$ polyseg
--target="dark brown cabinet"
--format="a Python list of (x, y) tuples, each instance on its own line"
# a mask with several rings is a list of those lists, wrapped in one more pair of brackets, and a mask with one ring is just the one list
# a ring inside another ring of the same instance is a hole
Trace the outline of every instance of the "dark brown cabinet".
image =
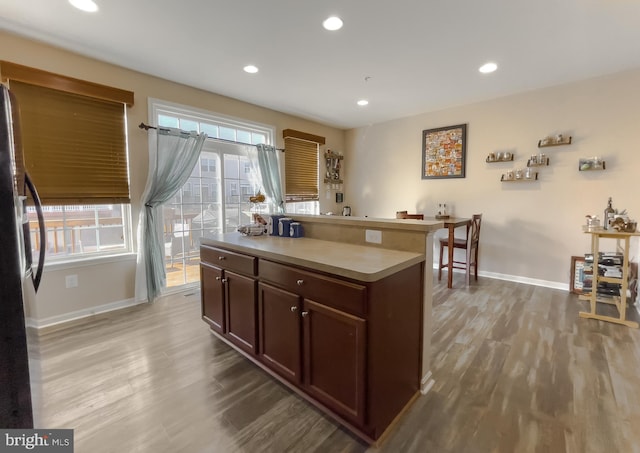
[(226, 305), (226, 316), (227, 334), (230, 340), (248, 352), (255, 353), (257, 333), (256, 328), (256, 287), (257, 283), (255, 279), (224, 270), (224, 282)]
[(373, 282), (363, 282), (295, 266), (263, 257), (258, 249), (255, 256), (204, 245), (201, 249), (201, 277), (203, 318), (221, 338), (241, 351), (250, 359), (316, 406), (339, 421), (360, 437), (372, 443), (381, 436), (393, 421), (418, 394), (421, 376), (422, 288), (423, 262), (405, 268)]
[(364, 424), (365, 400), (366, 323), (363, 319), (306, 299), (303, 304), (304, 357), (304, 387), (307, 392), (319, 401), (351, 421), (359, 425)]
[(224, 334), (226, 330), (225, 316), (224, 289), (222, 280), (223, 272), (222, 270), (207, 263), (201, 263), (200, 270), (201, 292), (202, 315), (204, 320), (209, 324), (211, 328), (219, 333)]
[(257, 338), (257, 281), (255, 277), (257, 268), (257, 258), (217, 248), (201, 246), (201, 284), (202, 314), (203, 320), (209, 324), (213, 330), (225, 336), (225, 338), (240, 348), (252, 354), (256, 354)]
[[(270, 355), (261, 353), (265, 364), (281, 375), (285, 369), (296, 383), (300, 382), (300, 361), (305, 364), (302, 373), (302, 388), (315, 399), (351, 422), (359, 424), (364, 424), (366, 333), (366, 321), (357, 315), (363, 315), (366, 298), (366, 286), (264, 260), (259, 260), (260, 294), (260, 335), (263, 344), (260, 350), (273, 351)], [(302, 357), (299, 349), (302, 342)], [(273, 360), (274, 355), (281, 360)]]
[(262, 282), (259, 285), (259, 357), (264, 364), (284, 378), (297, 385), (301, 384), (302, 361), (301, 350), (301, 323), (300, 319), (301, 307), (301, 297), (295, 294)]

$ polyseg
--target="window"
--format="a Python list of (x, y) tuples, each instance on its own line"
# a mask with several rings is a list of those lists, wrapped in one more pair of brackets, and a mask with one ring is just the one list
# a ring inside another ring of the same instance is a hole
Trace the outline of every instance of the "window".
[(46, 247), (49, 261), (74, 259), (88, 255), (130, 251), (129, 183), (126, 132), (126, 106), (133, 105), (133, 93), (3, 61), (0, 63), (3, 82), (8, 83), (20, 109), (20, 122), (25, 168), (36, 186), (45, 209), (44, 214), (47, 233), (45, 238), (40, 238), (34, 208), (28, 208), (34, 259), (37, 260), (40, 247)]
[(288, 129), (283, 131), (286, 152), (285, 163), (285, 171), (286, 177), (285, 184), (286, 202), (292, 202), (318, 200), (319, 194), (318, 174), (319, 146), (325, 143), (326, 138)]
[[(188, 180), (177, 194), (163, 207), (167, 280), (167, 288), (199, 281), (199, 240), (204, 235), (235, 231), (238, 225), (252, 222), (251, 214), (256, 211), (267, 212), (267, 204), (256, 206), (249, 202), (249, 197), (256, 194), (260, 187), (252, 164), (246, 156), (247, 145), (262, 143), (272, 143), (273, 129), (267, 126), (252, 124), (177, 105), (151, 100), (151, 108), (158, 126), (173, 127), (207, 133), (210, 139), (206, 140), (199, 160)], [(229, 143), (222, 140), (239, 141), (248, 144)]]
[[(129, 238), (124, 234), (129, 231), (127, 218), (129, 218), (128, 205), (118, 204), (116, 205), (79, 205), (43, 206), (43, 212), (47, 233), (47, 260), (53, 261), (80, 255), (86, 255), (122, 253), (129, 251)], [(41, 246), (36, 212), (34, 207), (30, 206), (27, 210), (30, 226), (32, 252), (34, 261), (38, 260), (38, 252)]]

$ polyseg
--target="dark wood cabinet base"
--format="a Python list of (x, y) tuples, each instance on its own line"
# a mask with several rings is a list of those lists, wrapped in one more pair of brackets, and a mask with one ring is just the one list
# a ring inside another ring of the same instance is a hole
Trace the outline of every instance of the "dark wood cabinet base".
[[(420, 394), (422, 327), (422, 306), (424, 261), (373, 282), (356, 281), (258, 257), (208, 247), (203, 255), (202, 292), (203, 319), (209, 324), (214, 335), (240, 352), (248, 359), (369, 444), (379, 443), (405, 410)], [(205, 280), (221, 277), (225, 288), (222, 307), (218, 286)], [(220, 330), (211, 318), (220, 312), (224, 312), (224, 329)], [(203, 259), (217, 256), (225, 257), (213, 263)]]

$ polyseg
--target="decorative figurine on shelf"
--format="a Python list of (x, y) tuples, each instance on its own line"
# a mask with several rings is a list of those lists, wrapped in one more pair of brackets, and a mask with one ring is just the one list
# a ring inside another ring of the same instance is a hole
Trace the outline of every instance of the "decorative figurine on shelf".
[(603, 226), (606, 230), (610, 228), (610, 223), (613, 219), (616, 213), (612, 206), (612, 197), (609, 197), (607, 206), (604, 211)]

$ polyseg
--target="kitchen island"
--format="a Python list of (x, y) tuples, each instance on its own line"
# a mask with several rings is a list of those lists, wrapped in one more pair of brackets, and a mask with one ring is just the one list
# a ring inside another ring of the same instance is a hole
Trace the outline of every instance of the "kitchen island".
[[(305, 227), (305, 238), (286, 238), (267, 236), (244, 236), (234, 233), (203, 238), (201, 248), (202, 315), (214, 333), (307, 400), (340, 422), (367, 442), (377, 443), (401, 414), (430, 382), (428, 367), (431, 311), (432, 257), (426, 244), (432, 245), (431, 233), (443, 223), (347, 218), (331, 218), (328, 224), (323, 217), (295, 216)], [(367, 231), (379, 231), (380, 244), (366, 244), (364, 237)], [(404, 244), (404, 250), (383, 247), (398, 241)], [(422, 250), (405, 250), (420, 245)], [(333, 240), (321, 236), (328, 234)]]

